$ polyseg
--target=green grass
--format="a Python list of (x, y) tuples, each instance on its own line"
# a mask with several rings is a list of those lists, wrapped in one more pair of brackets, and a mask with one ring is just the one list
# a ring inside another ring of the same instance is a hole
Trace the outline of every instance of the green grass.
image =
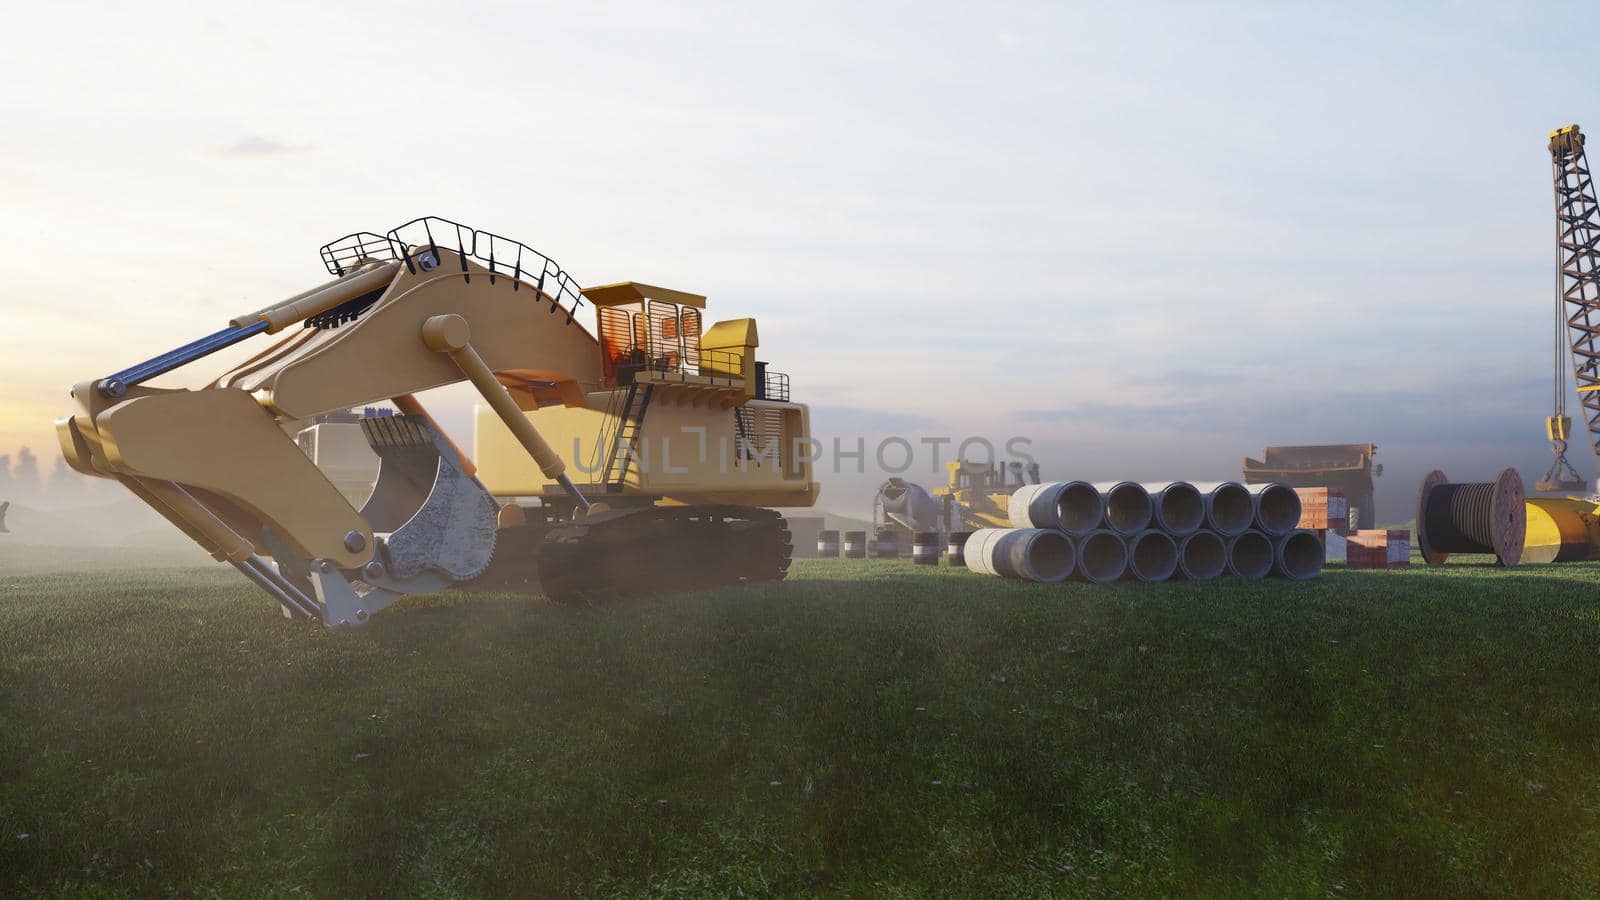
[(8, 547), (0, 565), (32, 572), (0, 580), (0, 893), (312, 893), (318, 895), (692, 894), (973, 895), (1239, 893), (1289, 895), (1597, 894), (1600, 878), (1600, 564), (1506, 571), (1467, 565), (1399, 573), (1330, 570), (1315, 582), (1093, 587), (1009, 583), (895, 562), (801, 561), (787, 583), (594, 609), (564, 609), (524, 596), (453, 594), (403, 601), (360, 630), (336, 633), (284, 623), (273, 605), (226, 567), (49, 574), (65, 560)]

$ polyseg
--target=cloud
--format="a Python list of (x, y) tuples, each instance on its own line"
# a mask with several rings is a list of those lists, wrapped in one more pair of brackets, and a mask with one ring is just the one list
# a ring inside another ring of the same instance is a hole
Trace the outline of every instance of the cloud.
[(1044, 426), (1068, 426), (1157, 439), (1180, 439), (1197, 435), (1258, 435), (1276, 443), (1367, 441), (1394, 444), (1418, 444), (1446, 440), (1462, 443), (1496, 444), (1533, 434), (1539, 417), (1507, 391), (1503, 400), (1486, 390), (1474, 395), (1479, 402), (1448, 409), (1437, 397), (1404, 389), (1317, 390), (1301, 396), (1260, 392), (1240, 402), (1206, 398), (1120, 403), (1089, 402), (1067, 406), (1015, 410), (1017, 421)]
[(213, 151), (212, 155), (231, 158), (255, 158), (281, 156), (296, 152), (300, 149), (259, 135), (253, 135), (244, 138), (229, 146)]

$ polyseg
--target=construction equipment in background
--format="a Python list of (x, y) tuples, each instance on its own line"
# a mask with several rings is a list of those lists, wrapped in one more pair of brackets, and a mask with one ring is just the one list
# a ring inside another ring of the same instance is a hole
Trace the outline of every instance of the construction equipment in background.
[(1347, 502), (1350, 529), (1372, 528), (1376, 521), (1374, 506), (1374, 478), (1382, 476), (1383, 465), (1373, 463), (1377, 447), (1373, 444), (1349, 444), (1345, 445), (1313, 445), (1265, 447), (1260, 460), (1245, 456), (1243, 463), (1243, 477), (1246, 484), (1282, 483), (1295, 487), (1327, 487), (1342, 489)]
[[(319, 619), (331, 627), (362, 623), (400, 596), (460, 585), (541, 590), (560, 602), (588, 602), (785, 577), (791, 540), (775, 507), (812, 506), (819, 491), (803, 448), (809, 439), (809, 411), (789, 398), (788, 379), (756, 359), (759, 342), (754, 319), (732, 319), (701, 329), (705, 297), (630, 281), (582, 290), (557, 264), (525, 244), (432, 216), (380, 233), (357, 232), (321, 247), (332, 280), (229, 322), (226, 328), (153, 359), (72, 388), (78, 409), (56, 423), (63, 456), (80, 473), (116, 479), (218, 559), (230, 563), (279, 602), (288, 616)], [(380, 464), (372, 494), (358, 510), (289, 436), (293, 423), (382, 401), (392, 402), (399, 414), (362, 419), (359, 427)], [(485, 402), (475, 410), (475, 457), (469, 457), (443, 432), (414, 395), (463, 380), (471, 383)], [(146, 382), (262, 333), (279, 338), (198, 390), (161, 389)], [(575, 319), (584, 296), (596, 307), (598, 340)]]
[(1007, 507), (1011, 493), (1023, 485), (1040, 481), (1037, 463), (1012, 461), (1005, 465), (967, 460), (955, 460), (946, 464), (948, 483), (930, 492), (915, 483), (899, 477), (891, 477), (878, 489), (873, 502), (874, 539), (881, 542), (888, 539), (897, 548), (910, 549), (917, 533), (938, 532), (943, 535), (985, 528), (1006, 527), (1009, 521)]
[(378, 476), (380, 460), (369, 444), (361, 423), (364, 419), (394, 414), (390, 408), (367, 407), (360, 411), (344, 410), (317, 416), (311, 425), (299, 429), (295, 436), (297, 445), (330, 480), (351, 505), (359, 509), (370, 496)]
[(1422, 483), (1417, 502), (1417, 538), (1425, 561), (1431, 565), (1443, 564), (1452, 553), (1493, 554), (1499, 564), (1508, 567), (1526, 563), (1537, 564), (1600, 560), (1600, 503), (1585, 498), (1525, 496), (1521, 474), (1508, 467), (1491, 483), (1451, 483), (1441, 470), (1432, 470)]
[(933, 489), (932, 496), (943, 505), (942, 515), (947, 524), (947, 531), (969, 531), (981, 528), (1001, 528), (1009, 526), (1008, 504), (1011, 494), (1022, 485), (1040, 483), (1040, 470), (1037, 463), (1012, 460), (1004, 465), (963, 459), (946, 463), (947, 481), (945, 486)]
[(1600, 454), (1600, 342), (1600, 249), (1600, 211), (1584, 151), (1585, 137), (1575, 123), (1550, 133), (1548, 148), (1551, 156), (1556, 222), (1556, 266), (1554, 398), (1552, 415), (1547, 418), (1547, 435), (1555, 458), (1535, 488), (1543, 492), (1583, 491), (1588, 485), (1564, 455), (1570, 438), (1571, 420), (1566, 412), (1567, 392), (1565, 370), (1569, 351), (1576, 389), (1596, 454)]
[(942, 504), (937, 501), (921, 486), (898, 477), (890, 477), (879, 489), (874, 498), (873, 511), (874, 539), (882, 546), (887, 542), (897, 548), (910, 549), (917, 533), (934, 532), (945, 533), (949, 531)]

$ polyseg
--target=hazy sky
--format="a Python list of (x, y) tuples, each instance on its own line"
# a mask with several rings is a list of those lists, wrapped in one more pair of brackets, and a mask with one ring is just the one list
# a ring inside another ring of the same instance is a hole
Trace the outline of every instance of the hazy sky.
[[(1380, 514), (1403, 519), (1422, 473), (1437, 465), (1464, 481), (1516, 464), (1531, 482), (1548, 462), (1540, 420), (1549, 413), (1553, 258), (1547, 131), (1572, 121), (1600, 124), (1600, 91), (1587, 62), (1598, 15), (1592, 4), (1234, 4), (371, 4), (277, 2), (173, 7), (55, 2), (8, 8), (3, 49), (0, 323), (0, 452), (26, 443), (53, 460), (52, 418), (68, 409), (67, 386), (160, 353), (323, 278), (315, 248), (337, 235), (437, 213), (520, 239), (551, 255), (585, 284), (633, 278), (710, 295), (712, 318), (756, 315), (771, 366), (790, 373), (821, 434), (1030, 436), (1048, 477), (1237, 477), (1239, 457), (1268, 443), (1376, 441), (1386, 468)], [(830, 484), (823, 506), (858, 511), (869, 500), (873, 474)], [(444, 400), (447, 423), (465, 421), (460, 392)], [(1573, 461), (1590, 476), (1594, 458), (1580, 446)]]

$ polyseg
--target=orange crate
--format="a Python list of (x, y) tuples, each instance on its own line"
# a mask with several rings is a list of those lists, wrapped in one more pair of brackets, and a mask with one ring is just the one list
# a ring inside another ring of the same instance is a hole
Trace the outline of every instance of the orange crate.
[(1410, 531), (1405, 529), (1354, 530), (1347, 536), (1346, 553), (1346, 563), (1349, 568), (1374, 568), (1383, 569), (1410, 568)]
[(1301, 487), (1294, 489), (1301, 500), (1302, 512), (1298, 527), (1311, 530), (1333, 530), (1337, 533), (1344, 533), (1348, 526), (1348, 504), (1342, 488), (1316, 487)]

